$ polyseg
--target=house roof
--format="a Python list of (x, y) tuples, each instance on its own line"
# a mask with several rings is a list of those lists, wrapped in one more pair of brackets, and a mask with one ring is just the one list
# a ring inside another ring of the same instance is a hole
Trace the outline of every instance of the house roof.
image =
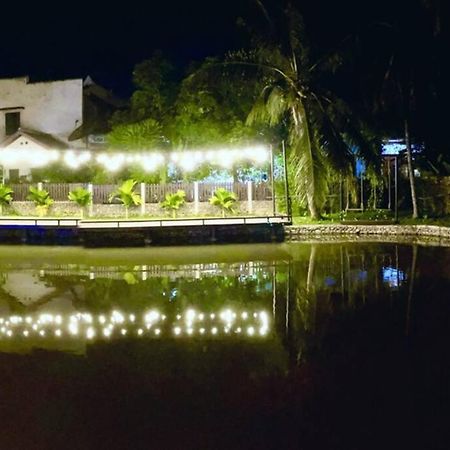
[(30, 140), (43, 147), (49, 149), (67, 149), (69, 146), (64, 142), (56, 138), (50, 134), (40, 132), (35, 130), (19, 128), (15, 133), (7, 137), (4, 141), (0, 143), (0, 147), (4, 148), (10, 145), (14, 142), (21, 137), (25, 137)]

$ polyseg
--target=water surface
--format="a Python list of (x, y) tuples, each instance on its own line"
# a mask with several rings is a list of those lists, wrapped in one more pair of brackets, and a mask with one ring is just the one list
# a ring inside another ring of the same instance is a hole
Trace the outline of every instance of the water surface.
[(9, 246), (0, 248), (0, 367), (2, 371), (0, 403), (3, 448), (368, 448), (381, 446), (387, 435), (397, 447), (444, 445), (449, 401), (450, 250), (444, 248), (390, 243), (315, 242), (283, 244), (89, 250), (78, 248)]

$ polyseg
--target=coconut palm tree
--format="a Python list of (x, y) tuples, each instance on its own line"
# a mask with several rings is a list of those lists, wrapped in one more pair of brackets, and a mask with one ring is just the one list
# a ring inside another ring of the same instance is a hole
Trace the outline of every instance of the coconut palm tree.
[(174, 218), (176, 217), (176, 213), (179, 209), (179, 208), (185, 204), (185, 199), (186, 195), (185, 191), (181, 190), (179, 190), (175, 193), (170, 194), (170, 193), (166, 194), (165, 200), (161, 203), (161, 207), (165, 209), (171, 210)]
[(81, 187), (79, 187), (68, 193), (68, 196), (69, 200), (74, 201), (80, 208), (80, 213), (82, 219), (83, 217), (85, 208), (90, 204), (92, 200), (92, 196), (91, 192)]
[(230, 192), (223, 188), (218, 188), (213, 195), (209, 200), (210, 204), (218, 207), (222, 212), (222, 217), (225, 217), (225, 213), (228, 212), (233, 213), (233, 208), (237, 200), (236, 195), (232, 192)]
[(134, 179), (129, 179), (124, 181), (120, 187), (110, 195), (109, 201), (111, 202), (116, 198), (121, 201), (125, 208), (125, 214), (127, 220), (129, 216), (129, 208), (132, 206), (136, 206), (140, 205), (142, 201), (140, 195), (134, 192), (134, 188), (137, 183)]
[[(248, 124), (260, 122), (272, 125), (283, 125), (286, 131), (290, 148), (290, 162), (293, 169), (293, 184), (294, 194), (306, 204), (312, 217), (319, 218), (320, 212), (327, 190), (327, 177), (332, 169), (344, 174), (351, 172), (354, 155), (352, 148), (357, 147), (360, 156), (364, 156), (370, 163), (375, 164), (376, 146), (359, 131), (363, 128), (346, 103), (324, 87), (322, 76), (325, 71), (329, 72), (335, 65), (331, 62), (336, 59), (336, 53), (319, 57), (313, 60), (304, 36), (302, 19), (295, 9), (288, 7), (284, 12), (284, 27), (279, 28), (285, 31), (269, 40), (260, 38), (252, 51), (240, 51), (229, 56), (226, 65), (234, 65), (252, 70), (261, 84), (260, 94), (248, 118)], [(271, 31), (276, 27), (270, 21)], [(265, 9), (265, 17), (270, 19)]]

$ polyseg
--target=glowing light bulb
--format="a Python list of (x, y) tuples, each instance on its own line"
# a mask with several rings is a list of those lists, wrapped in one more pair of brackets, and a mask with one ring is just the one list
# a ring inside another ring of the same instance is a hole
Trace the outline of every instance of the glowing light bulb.
[(216, 335), (218, 331), (219, 330), (215, 327), (214, 326), (211, 330), (211, 333), (214, 335)]
[(95, 336), (95, 331), (93, 327), (88, 327), (86, 334), (87, 339), (93, 339)]
[(61, 335), (61, 331), (60, 329), (56, 329), (55, 332), (55, 336), (60, 337)]
[(247, 332), (249, 336), (253, 336), (255, 332), (255, 331), (254, 327), (248, 327)]
[(180, 335), (181, 331), (181, 328), (179, 327), (175, 327), (174, 330), (175, 335)]
[(140, 327), (137, 331), (137, 333), (139, 336), (143, 334), (143, 331)]
[(159, 328), (156, 328), (154, 331), (155, 335), (160, 335), (160, 331), (161, 332)]
[(190, 322), (191, 322), (195, 319), (196, 313), (193, 309), (189, 309), (186, 313), (186, 320)]

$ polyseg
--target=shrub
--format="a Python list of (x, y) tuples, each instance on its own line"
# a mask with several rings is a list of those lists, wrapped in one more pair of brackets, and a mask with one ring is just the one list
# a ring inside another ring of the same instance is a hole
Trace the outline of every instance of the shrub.
[(176, 213), (179, 209), (179, 208), (185, 204), (185, 199), (186, 195), (185, 191), (181, 190), (179, 190), (175, 193), (171, 194), (166, 194), (165, 200), (161, 203), (161, 207), (165, 209), (171, 210), (174, 218), (176, 217)]
[(49, 192), (43, 189), (34, 188), (33, 186), (30, 186), (28, 195), (26, 200), (30, 200), (34, 202), (38, 214), (41, 218), (47, 214), (50, 207), (54, 202), (54, 201), (50, 196)]
[(68, 193), (68, 199), (74, 202), (80, 207), (80, 212), (81, 218), (83, 218), (85, 209), (92, 201), (92, 193), (87, 190), (81, 187), (79, 187)]
[(140, 205), (142, 201), (140, 195), (134, 192), (134, 188), (137, 183), (134, 179), (129, 179), (124, 181), (120, 187), (110, 195), (109, 201), (111, 202), (117, 198), (121, 201), (125, 208), (125, 213), (127, 220), (129, 215), (128, 213), (130, 206), (136, 206)]
[(234, 213), (233, 207), (237, 200), (236, 195), (232, 192), (230, 192), (223, 188), (220, 188), (215, 191), (213, 195), (209, 200), (210, 204), (218, 207), (222, 212), (222, 217), (225, 217), (226, 212)]

